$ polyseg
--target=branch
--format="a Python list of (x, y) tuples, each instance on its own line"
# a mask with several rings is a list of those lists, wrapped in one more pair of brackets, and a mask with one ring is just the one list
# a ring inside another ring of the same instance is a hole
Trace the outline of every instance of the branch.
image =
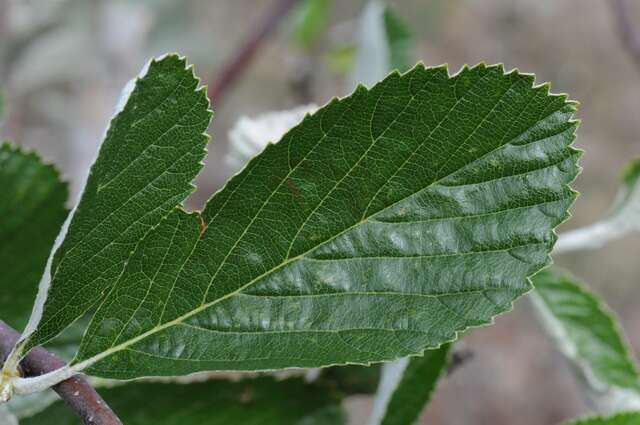
[[(85, 425), (122, 425), (121, 421), (91, 385), (83, 378), (78, 375), (61, 382), (52, 388), (81, 419)], [(21, 368), (24, 376), (38, 376), (55, 370), (65, 366), (65, 362), (61, 359), (42, 348), (37, 346), (21, 361)], [(0, 361), (4, 361), (21, 335), (0, 319)]]
[(237, 52), (224, 66), (219, 78), (211, 84), (208, 93), (209, 98), (213, 101), (218, 100), (222, 95), (246, 69), (248, 65), (255, 55), (259, 47), (278, 26), (281, 21), (288, 13), (298, 0), (279, 0), (274, 3), (272, 10), (265, 17), (262, 22), (255, 26), (255, 30), (251, 33)]
[(630, 20), (630, 13), (628, 9), (628, 4), (626, 0), (612, 0), (610, 2), (613, 12), (618, 35), (622, 43), (638, 67), (640, 68), (640, 36), (636, 31)]

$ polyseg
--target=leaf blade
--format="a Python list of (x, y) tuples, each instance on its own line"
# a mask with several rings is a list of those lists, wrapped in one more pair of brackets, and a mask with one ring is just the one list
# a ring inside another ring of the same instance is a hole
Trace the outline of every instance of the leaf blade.
[(446, 344), (441, 347), (433, 350), (427, 350), (422, 357), (413, 357), (401, 359), (393, 363), (384, 363), (382, 376), (374, 404), (374, 409), (368, 425), (410, 425), (414, 424), (429, 401), (441, 376), (445, 372), (449, 362), (449, 355), (453, 344)]
[(202, 166), (207, 137), (204, 133), (211, 117), (206, 96), (203, 90), (198, 88), (199, 81), (184, 59), (173, 54), (156, 60), (152, 60), (139, 77), (128, 86), (129, 92), (124, 95), (102, 143), (98, 157), (93, 165), (77, 207), (72, 211), (68, 228), (63, 227), (60, 246), (56, 247), (50, 270), (46, 270), (41, 283), (41, 291), (47, 298), (34, 308), (31, 325), (26, 330), (15, 352), (19, 355), (57, 335), (99, 301), (111, 287), (115, 278), (121, 273), (131, 253), (141, 238), (190, 193), (195, 189), (191, 182)]
[(68, 195), (67, 185), (61, 181), (58, 171), (50, 165), (44, 164), (39, 156), (3, 142), (0, 146), (0, 186), (3, 190), (0, 194), (0, 258), (0, 286), (3, 290), (0, 294), (0, 304), (1, 318), (14, 328), (20, 328), (25, 326), (37, 288), (37, 284), (46, 262), (47, 257), (59, 228), (68, 212), (64, 205)]
[(536, 310), (540, 313), (546, 328), (555, 340), (561, 352), (575, 365), (583, 383), (586, 394), (598, 410), (607, 413), (640, 408), (640, 376), (621, 328), (613, 313), (598, 296), (589, 291), (570, 276), (551, 271), (543, 271), (535, 276), (533, 280), (536, 290), (531, 294)]
[[(549, 96), (546, 87), (532, 88), (532, 77), (481, 65), (450, 77), (445, 69), (417, 67), (405, 75), (393, 74), (369, 92), (361, 87), (350, 97), (333, 101), (285, 135), (278, 144), (269, 146), (209, 201), (201, 216), (177, 212), (165, 222), (182, 223), (191, 230), (192, 251), (167, 274), (171, 287), (163, 310), (138, 309), (124, 330), (101, 325), (117, 315), (106, 306), (117, 304), (115, 295), (99, 308), (73, 366), (95, 375), (124, 379), (138, 376), (188, 373), (198, 370), (258, 370), (382, 361), (419, 353), (453, 339), (459, 330), (488, 323), (493, 316), (509, 309), (513, 300), (530, 289), (527, 277), (548, 263), (548, 254), (555, 240), (553, 229), (567, 217), (567, 209), (576, 195), (567, 185), (576, 177), (578, 152), (570, 147), (577, 123), (570, 120), (576, 106), (561, 96)], [(140, 244), (139, 251), (154, 248), (153, 238), (171, 235), (176, 228), (160, 226)], [(127, 272), (112, 294), (124, 293), (133, 273)], [(480, 186), (502, 195), (488, 198)], [(421, 138), (412, 137), (412, 131), (424, 131)], [(510, 225), (506, 231), (497, 231), (505, 223)], [(443, 270), (453, 271), (445, 279)], [(162, 255), (153, 256), (161, 264)]]
[[(339, 425), (345, 423), (346, 415), (340, 405), (340, 396), (320, 385), (308, 384), (299, 379), (290, 379), (279, 382), (272, 378), (245, 379), (238, 382), (219, 380), (190, 384), (134, 383), (100, 390), (104, 398), (126, 424), (137, 425), (155, 424), (160, 425), (179, 425), (202, 424), (219, 425), (231, 423), (277, 425)], [(78, 423), (77, 417), (60, 401), (47, 409), (31, 417), (22, 419), (22, 425), (34, 425), (55, 423), (61, 425), (74, 425)]]

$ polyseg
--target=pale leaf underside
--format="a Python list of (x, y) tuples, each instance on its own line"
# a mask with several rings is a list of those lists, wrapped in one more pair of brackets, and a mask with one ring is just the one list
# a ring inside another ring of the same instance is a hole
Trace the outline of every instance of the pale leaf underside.
[(554, 338), (559, 348), (572, 363), (579, 374), (586, 394), (597, 409), (602, 412), (609, 413), (630, 409), (640, 409), (640, 378), (620, 325), (606, 305), (594, 294), (590, 292), (571, 277), (552, 271), (544, 271), (534, 277), (533, 282), (536, 289), (531, 295), (547, 329)]
[(451, 350), (452, 344), (446, 344), (437, 349), (425, 351), (423, 356), (416, 356), (386, 363), (383, 366), (382, 375), (374, 403), (373, 412), (368, 425), (414, 425), (429, 401), (440, 378), (446, 370), (449, 363), (449, 354)]

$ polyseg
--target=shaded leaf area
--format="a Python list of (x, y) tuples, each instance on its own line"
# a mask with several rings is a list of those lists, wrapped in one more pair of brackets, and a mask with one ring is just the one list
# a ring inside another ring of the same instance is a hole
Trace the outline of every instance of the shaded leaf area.
[(399, 360), (396, 364), (388, 363), (383, 366), (383, 374), (374, 407), (374, 416), (370, 422), (371, 425), (411, 425), (415, 423), (430, 400), (440, 378), (446, 371), (449, 361), (449, 357), (452, 345), (446, 344), (437, 349), (425, 351), (423, 356), (412, 357)]
[(6, 142), (0, 146), (0, 318), (12, 327), (20, 329), (26, 325), (46, 261), (57, 234), (67, 214), (65, 204), (68, 194), (67, 185), (61, 181), (58, 171), (52, 165), (44, 164), (39, 156), (32, 152), (27, 152)]
[(605, 417), (596, 416), (563, 423), (563, 425), (640, 425), (640, 412), (624, 412), (613, 416)]
[(589, 291), (571, 276), (553, 271), (543, 271), (534, 277), (533, 282), (536, 289), (531, 295), (546, 328), (563, 354), (571, 361), (580, 377), (587, 395), (600, 411), (609, 412), (640, 408), (640, 377), (622, 330), (612, 312), (597, 295)]
[(489, 323), (494, 316), (511, 308), (512, 301), (530, 289), (528, 277), (547, 264), (556, 236), (552, 230), (567, 217), (567, 209), (576, 197), (567, 184), (576, 177), (578, 152), (570, 146), (578, 123), (570, 120), (576, 107), (563, 96), (549, 95), (547, 86), (533, 87), (533, 76), (503, 71), (502, 67), (480, 65), (450, 77), (446, 68), (417, 67), (403, 75), (394, 73), (370, 90), (360, 86), (351, 96), (331, 102), (287, 133), (278, 144), (270, 145), (208, 202), (201, 215), (175, 210), (136, 247), (120, 277), (95, 313), (74, 363), (76, 370), (87, 368), (90, 374), (121, 379), (149, 375), (178, 375), (203, 370), (262, 370), (384, 361), (418, 353), (456, 338), (460, 330)]
[[(340, 405), (340, 396), (321, 386), (307, 383), (300, 379), (290, 379), (278, 382), (271, 378), (258, 378), (233, 382), (216, 380), (189, 384), (134, 383), (100, 390), (100, 394), (126, 425), (201, 425), (234, 424), (253, 425), (339, 425), (345, 423), (346, 415)], [(20, 420), (20, 425), (80, 425), (80, 421), (63, 402), (59, 402), (34, 416)]]
[(370, 366), (352, 365), (331, 367), (323, 369), (322, 373), (318, 380), (333, 386), (342, 393), (350, 395), (355, 394), (374, 394), (381, 374), (381, 364), (377, 363)]
[(143, 75), (132, 82), (132, 91), (111, 123), (89, 176), (80, 201), (74, 212), (64, 240), (55, 253), (50, 271), (51, 283), (41, 319), (35, 331), (21, 343), (25, 350), (41, 344), (58, 334), (106, 295), (122, 273), (131, 253), (143, 237), (193, 191), (194, 187), (191, 182), (201, 168), (208, 137), (204, 134), (211, 117), (205, 92), (198, 88), (199, 81), (184, 59), (173, 54), (158, 60), (152, 60)]

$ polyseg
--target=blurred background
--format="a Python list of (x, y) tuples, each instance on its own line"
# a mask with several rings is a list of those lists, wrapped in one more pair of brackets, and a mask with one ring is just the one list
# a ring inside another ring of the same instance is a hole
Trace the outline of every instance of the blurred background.
[[(5, 116), (0, 126), (0, 136), (40, 152), (48, 161), (58, 165), (75, 194), (85, 176), (123, 86), (150, 58), (170, 51), (186, 55), (209, 90), (215, 112), (206, 168), (198, 179), (198, 192), (189, 199), (189, 208), (200, 208), (234, 171), (223, 161), (229, 147), (228, 132), (239, 118), (311, 103), (322, 105), (332, 97), (346, 95), (354, 88), (351, 77), (357, 58), (358, 23), (367, 2), (356, 0), (330, 1), (310, 19), (295, 0), (133, 1), (107, 0), (0, 0), (0, 90), (5, 98)], [(536, 74), (537, 82), (551, 81), (553, 92), (565, 92), (581, 103), (578, 117), (583, 120), (576, 145), (585, 150), (582, 173), (574, 186), (582, 193), (573, 209), (574, 217), (560, 231), (588, 224), (603, 216), (613, 201), (623, 166), (640, 152), (640, 39), (633, 34), (636, 26), (640, 34), (640, 3), (599, 0), (398, 0), (386, 2), (411, 30), (410, 61), (422, 60), (427, 66), (448, 63), (452, 74), (464, 64), (502, 62), (505, 66)], [(494, 326), (469, 331), (462, 342), (474, 357), (442, 381), (420, 424), (552, 424), (585, 412), (587, 407), (576, 388), (569, 367), (539, 326), (526, 299), (521, 299), (513, 311), (498, 318)], [(637, 260), (640, 235), (635, 234), (609, 244), (606, 249), (560, 256), (554, 260), (593, 286), (618, 313), (636, 354), (640, 348), (640, 267)], [(371, 404), (370, 396), (356, 396), (349, 398), (350, 424), (365, 424)], [(254, 50), (246, 50), (247, 40)]]

